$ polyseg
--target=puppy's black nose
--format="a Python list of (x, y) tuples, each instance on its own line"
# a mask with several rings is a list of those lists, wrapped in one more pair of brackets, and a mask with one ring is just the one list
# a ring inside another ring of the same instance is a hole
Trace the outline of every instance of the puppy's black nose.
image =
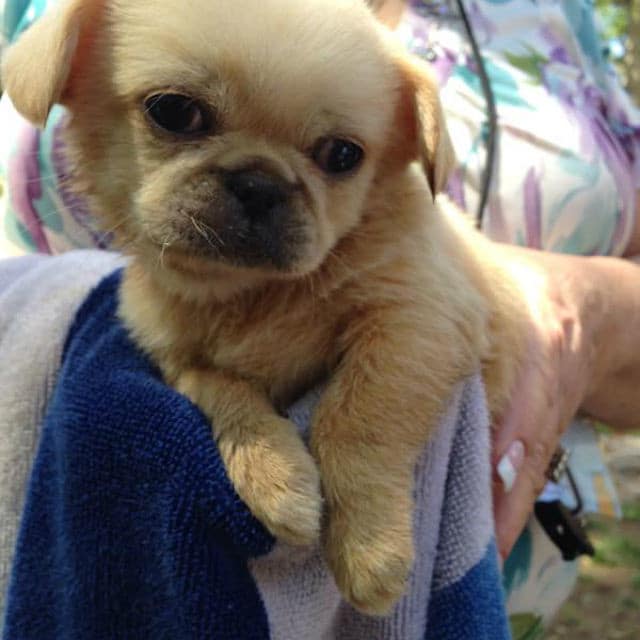
[(224, 181), (226, 189), (233, 194), (242, 205), (246, 214), (252, 217), (267, 213), (277, 206), (285, 203), (288, 197), (290, 189), (286, 182), (279, 178), (256, 170), (244, 170), (227, 174)]

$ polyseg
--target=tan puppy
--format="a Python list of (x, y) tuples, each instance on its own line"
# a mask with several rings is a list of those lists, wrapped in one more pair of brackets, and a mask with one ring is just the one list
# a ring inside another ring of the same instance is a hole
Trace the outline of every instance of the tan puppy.
[[(312, 544), (319, 534), (323, 499), (327, 518), (322, 537), (328, 562), (346, 599), (366, 612), (385, 613), (402, 593), (412, 564), (412, 495), (414, 466), (456, 382), (483, 364), (493, 410), (499, 409), (507, 394), (519, 347), (516, 297), (483, 252), (484, 241), (432, 199), (445, 183), (452, 155), (436, 91), (424, 67), (401, 54), (361, 0), (192, 0), (179, 6), (168, 0), (71, 0), (36, 23), (8, 52), (3, 67), (3, 83), (18, 110), (35, 123), (43, 124), (53, 103), (63, 103), (72, 113), (67, 140), (75, 161), (75, 182), (133, 260), (123, 281), (121, 314), (135, 339), (161, 367), (167, 382), (186, 394), (212, 421), (214, 434), (236, 492), (275, 536), (294, 544)], [(313, 419), (310, 456), (292, 424), (277, 411), (323, 377), (329, 379)]]

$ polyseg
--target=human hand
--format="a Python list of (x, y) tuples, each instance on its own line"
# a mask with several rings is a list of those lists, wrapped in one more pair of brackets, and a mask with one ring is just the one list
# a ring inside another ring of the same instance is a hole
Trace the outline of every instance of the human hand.
[(521, 370), (515, 383), (511, 402), (494, 428), (493, 466), (507, 471), (506, 484), (496, 472), (493, 487), (497, 542), (502, 558), (506, 557), (525, 525), (535, 501), (546, 482), (545, 473), (562, 434), (580, 407), (591, 382), (593, 371), (593, 336), (599, 320), (591, 289), (581, 276), (580, 259), (521, 249), (503, 247), (510, 271), (517, 280), (528, 303), (530, 327), (527, 334), (526, 353)]

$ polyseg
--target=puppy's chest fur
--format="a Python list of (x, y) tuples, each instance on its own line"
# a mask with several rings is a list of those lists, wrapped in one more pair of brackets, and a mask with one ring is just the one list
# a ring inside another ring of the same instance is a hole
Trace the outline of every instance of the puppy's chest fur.
[(340, 359), (341, 335), (355, 309), (347, 303), (347, 291), (339, 291), (325, 297), (313, 291), (313, 282), (283, 283), (224, 302), (190, 303), (157, 290), (143, 271), (132, 265), (123, 284), (123, 304), (121, 310), (136, 342), (160, 365), (167, 381), (171, 383), (186, 369), (196, 368), (211, 369), (227, 372), (247, 380), (266, 392), (278, 407), (288, 403), (299, 393), (330, 372)]

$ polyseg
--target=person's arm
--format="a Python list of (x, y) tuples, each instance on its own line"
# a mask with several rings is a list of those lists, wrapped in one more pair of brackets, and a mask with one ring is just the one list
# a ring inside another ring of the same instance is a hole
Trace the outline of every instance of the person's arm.
[[(632, 261), (607, 257), (582, 257), (554, 254), (497, 244), (498, 249), (520, 281), (530, 303), (531, 330), (529, 334), (529, 353), (509, 408), (496, 428), (493, 457), (496, 464), (514, 442), (523, 442), (525, 455), (513, 488), (508, 494), (498, 481), (495, 485), (495, 510), (498, 544), (503, 557), (507, 555), (525, 524), (534, 502), (545, 483), (545, 471), (562, 433), (577, 412), (581, 412), (621, 429), (637, 427), (640, 423), (640, 266)], [(631, 251), (638, 251), (633, 242), (640, 242), (640, 230), (635, 230), (629, 245)]]
[(632, 259), (636, 262), (640, 260), (640, 189), (636, 193), (636, 214), (635, 225), (623, 256)]

